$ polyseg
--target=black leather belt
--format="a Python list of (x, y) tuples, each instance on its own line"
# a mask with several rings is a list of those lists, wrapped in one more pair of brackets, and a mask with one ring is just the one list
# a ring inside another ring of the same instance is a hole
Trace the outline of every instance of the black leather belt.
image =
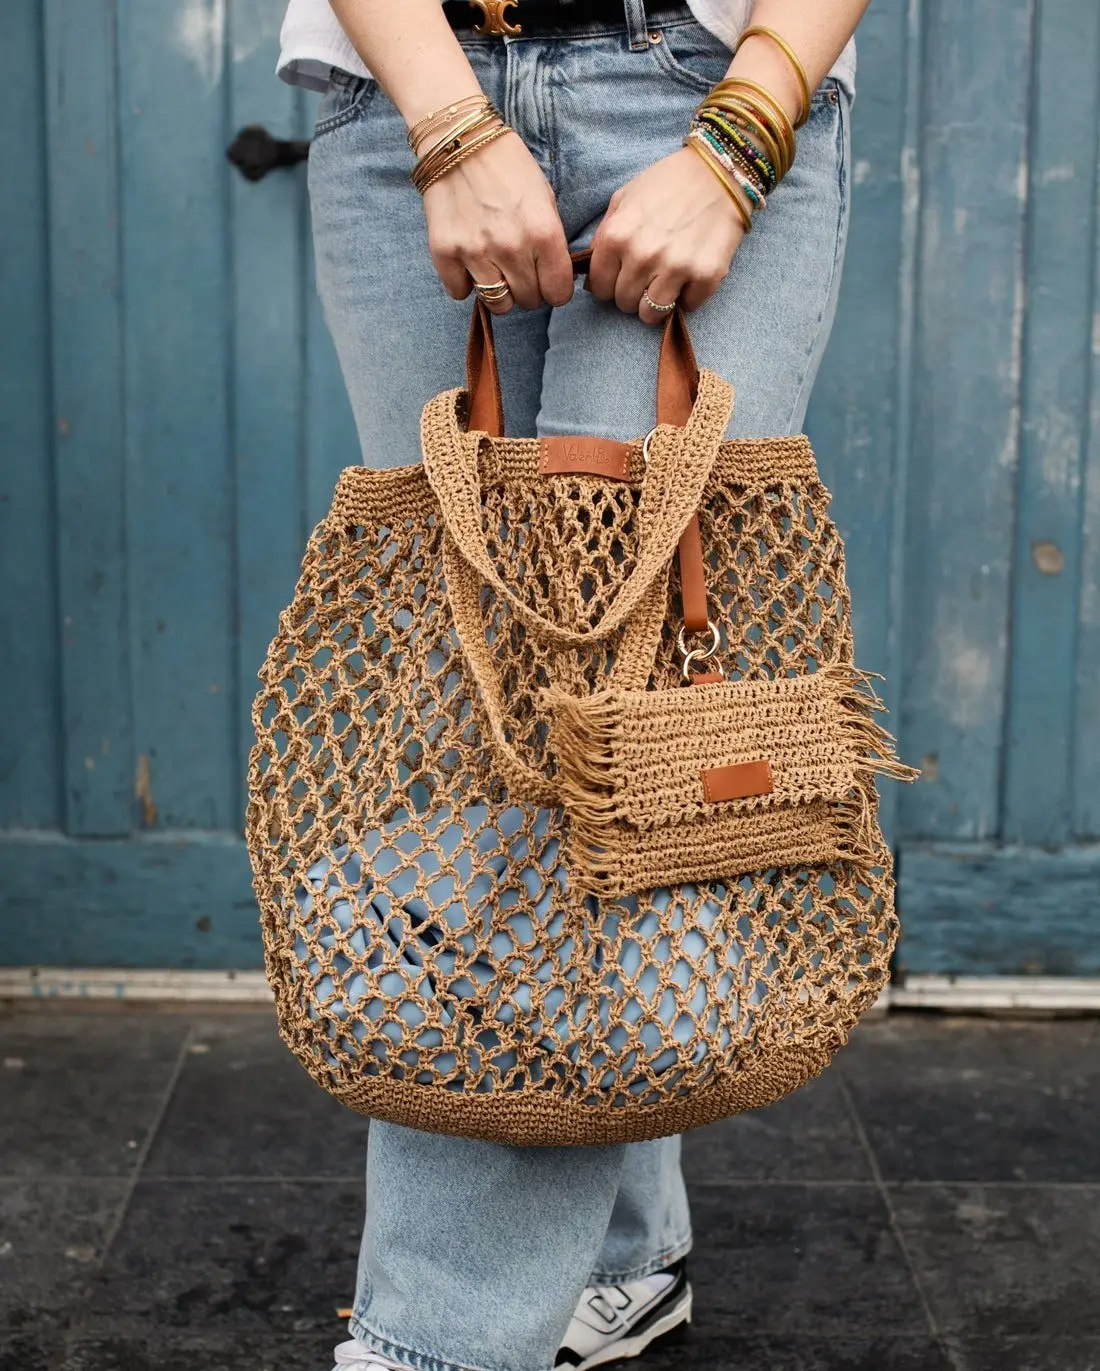
[[(521, 33), (528, 36), (546, 33), (563, 33), (596, 25), (612, 25), (625, 23), (625, 0), (445, 0), (443, 11), (451, 27), (457, 30), (469, 30), (478, 27), (488, 35), (499, 36)], [(686, 0), (647, 0), (645, 7), (647, 17), (657, 23), (667, 19), (688, 17), (691, 12)]]

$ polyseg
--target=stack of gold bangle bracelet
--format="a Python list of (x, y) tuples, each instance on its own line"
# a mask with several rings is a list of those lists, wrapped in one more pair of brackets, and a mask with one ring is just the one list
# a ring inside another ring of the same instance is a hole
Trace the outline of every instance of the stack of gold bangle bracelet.
[(754, 25), (747, 28), (741, 33), (735, 50), (735, 54), (748, 38), (755, 36), (767, 37), (779, 47), (795, 72), (800, 88), (802, 103), (798, 118), (794, 122), (793, 126), (796, 130), (804, 125), (809, 116), (811, 94), (807, 75), (804, 67), (794, 51), (784, 38), (773, 29), (759, 25)]
[(745, 233), (751, 231), (753, 211), (767, 207), (767, 197), (789, 170), (795, 158), (795, 130), (805, 122), (810, 109), (810, 90), (805, 70), (793, 50), (778, 33), (762, 26), (751, 26), (742, 33), (736, 49), (748, 38), (758, 34), (776, 42), (796, 72), (802, 98), (798, 117), (793, 123), (779, 99), (758, 82), (739, 76), (728, 77), (715, 85), (697, 110), (689, 133), (684, 140), (703, 160), (725, 188), (739, 214)]
[(475, 109), (483, 109), (487, 102), (486, 98), (481, 92), (462, 98), (449, 105), (432, 112), (420, 120), (410, 128), (407, 134), (407, 143), (416, 154), (429, 135)]
[[(409, 130), (408, 142), (419, 157), (410, 175), (413, 184), (421, 194), (474, 153), (511, 130), (499, 111), (483, 94), (465, 98), (428, 115)], [(422, 154), (420, 148), (430, 141), (430, 146)]]

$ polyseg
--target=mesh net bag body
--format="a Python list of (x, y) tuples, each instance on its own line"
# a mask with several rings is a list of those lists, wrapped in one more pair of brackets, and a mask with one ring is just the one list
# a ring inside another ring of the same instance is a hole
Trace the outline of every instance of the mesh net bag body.
[[(726, 381), (701, 370), (686, 423), (660, 423), (644, 444), (623, 445), (618, 478), (572, 470), (547, 474), (538, 440), (497, 438), (470, 427), (471, 387), (438, 395), (423, 411), (423, 466), (343, 471), (328, 515), (309, 539), (300, 579), (260, 672), (247, 825), (269, 977), (284, 1039), (316, 1081), (354, 1110), (414, 1127), (521, 1144), (587, 1144), (658, 1137), (773, 1101), (818, 1073), (883, 987), (896, 934), (890, 856), (876, 823), (876, 772), (908, 778), (874, 716), (879, 703), (854, 662), (843, 551), (806, 438), (723, 441), (732, 398)], [(698, 529), (713, 654), (676, 642), (685, 599), (684, 528)]]

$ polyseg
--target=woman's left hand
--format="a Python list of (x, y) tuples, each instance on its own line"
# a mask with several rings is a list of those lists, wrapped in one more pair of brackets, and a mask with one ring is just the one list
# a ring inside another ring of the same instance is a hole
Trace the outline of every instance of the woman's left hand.
[(645, 291), (657, 305), (678, 300), (685, 310), (694, 310), (715, 292), (726, 276), (744, 233), (737, 209), (711, 170), (691, 148), (684, 147), (655, 163), (616, 192), (593, 238), (589, 282), (592, 293), (651, 324), (662, 324), (668, 313), (653, 310), (643, 298)]

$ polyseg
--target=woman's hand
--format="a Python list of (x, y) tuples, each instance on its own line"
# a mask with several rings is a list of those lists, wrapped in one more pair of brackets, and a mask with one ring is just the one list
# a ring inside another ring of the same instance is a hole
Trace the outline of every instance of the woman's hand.
[(650, 166), (615, 193), (593, 239), (589, 283), (594, 294), (651, 324), (663, 323), (666, 313), (653, 310), (642, 298), (645, 291), (659, 305), (679, 300), (685, 310), (694, 310), (715, 292), (726, 276), (745, 231), (730, 196), (699, 156), (686, 146)]
[(573, 272), (566, 239), (553, 192), (541, 169), (518, 135), (510, 132), (478, 151), (427, 189), (424, 199), (432, 258), (448, 293), (457, 300), (469, 295), (473, 282), (488, 285), (505, 278), (511, 290), (511, 298), (486, 302), (492, 313), (507, 313), (514, 302), (524, 309), (533, 309), (544, 301), (556, 306), (566, 303), (573, 293)]

